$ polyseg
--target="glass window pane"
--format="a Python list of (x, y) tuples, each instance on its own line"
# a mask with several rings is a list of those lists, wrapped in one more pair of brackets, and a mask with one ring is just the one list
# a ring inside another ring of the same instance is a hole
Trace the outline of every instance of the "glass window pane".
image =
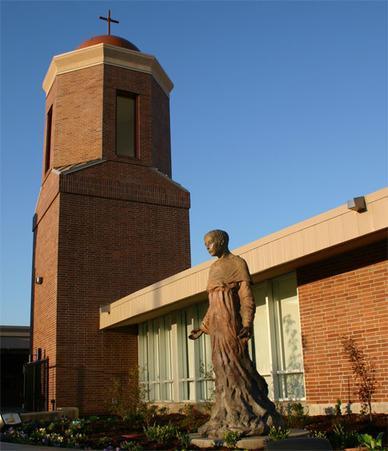
[(148, 361), (147, 338), (147, 322), (139, 325), (138, 341), (139, 345), (138, 363), (139, 367), (139, 382), (141, 385), (142, 393), (144, 396), (145, 400), (149, 400), (149, 395), (148, 372)]
[(303, 373), (299, 373), (295, 374), (289, 374), (281, 375), (282, 382), (281, 383), (281, 398), (288, 399), (299, 399), (305, 397), (304, 386), (304, 378)]
[[(214, 377), (211, 356), (211, 341), (209, 335), (203, 334), (198, 340), (198, 345), (196, 349), (197, 353), (196, 358), (196, 363), (198, 380), (197, 389), (197, 400), (211, 400), (214, 396), (214, 383), (213, 381)], [(201, 325), (202, 320), (205, 315), (208, 308), (208, 302), (197, 305), (197, 317), (195, 323), (195, 327), (197, 328)]]
[[(139, 356), (140, 380), (146, 390), (151, 401), (163, 400), (188, 401), (212, 400), (214, 396), (214, 377), (211, 358), (211, 341), (209, 336), (204, 334), (196, 341), (189, 340), (188, 336), (191, 330), (197, 328), (206, 312), (208, 304), (205, 302), (174, 313), (139, 325)], [(305, 396), (300, 324), (296, 280), (295, 274), (289, 274), (253, 287), (257, 307), (254, 324), (254, 338), (252, 342), (252, 354), (255, 358), (258, 371), (267, 381), (271, 399), (275, 391), (276, 399), (299, 399)]]
[(279, 303), (280, 326), (281, 328), (280, 332), (282, 337), (283, 370), (299, 370), (303, 368), (302, 359), (301, 334), (298, 299), (297, 294), (296, 281), (293, 276), (277, 279), (275, 286), (276, 288), (276, 294), (275, 296)]
[(269, 336), (268, 317), (266, 299), (267, 294), (266, 283), (261, 284), (253, 287), (253, 292), (256, 303), (256, 310), (254, 322), (254, 341), (256, 364), (257, 371), (264, 376), (271, 373), (270, 349)]
[(278, 376), (277, 385), (280, 398), (292, 399), (296, 399), (304, 397), (304, 386), (303, 363), (300, 320), (296, 278), (295, 274), (293, 273), (273, 280), (273, 292), (275, 305), (276, 327), (277, 371)]
[(52, 111), (53, 107), (51, 106), (47, 114), (46, 127), (46, 141), (45, 162), (45, 172), (46, 172), (50, 169), (51, 159), (51, 151), (52, 129)]
[(116, 116), (116, 153), (121, 156), (135, 157), (135, 98), (121, 95), (117, 95)]
[(165, 317), (160, 319), (160, 347), (159, 352), (160, 372), (161, 390), (160, 392), (161, 400), (171, 400), (171, 389), (170, 385), (171, 373), (172, 373), (171, 368), (171, 318), (169, 315)]

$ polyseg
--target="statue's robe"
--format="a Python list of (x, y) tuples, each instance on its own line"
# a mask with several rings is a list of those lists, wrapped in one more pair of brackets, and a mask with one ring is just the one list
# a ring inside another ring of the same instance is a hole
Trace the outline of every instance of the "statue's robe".
[[(255, 303), (251, 287), (251, 279), (246, 262), (241, 257), (231, 254), (227, 254), (213, 263), (210, 269), (208, 285), (209, 308), (202, 322), (201, 329), (211, 337), (213, 367), (215, 375), (216, 397), (209, 421), (197, 431), (206, 437), (223, 438), (226, 431), (235, 431), (247, 435), (262, 435), (268, 433), (269, 427), (273, 425), (278, 426), (282, 425), (282, 419), (276, 411), (275, 406), (268, 398), (268, 387), (264, 378), (258, 374), (250, 358), (248, 350), (248, 338), (239, 338), (242, 327), (252, 328), (255, 311)], [(257, 343), (258, 349), (261, 343)]]

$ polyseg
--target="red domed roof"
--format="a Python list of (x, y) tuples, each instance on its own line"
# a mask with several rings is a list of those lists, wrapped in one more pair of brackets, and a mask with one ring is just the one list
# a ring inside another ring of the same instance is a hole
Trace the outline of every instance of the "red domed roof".
[(131, 50), (140, 51), (136, 46), (129, 41), (123, 38), (117, 36), (111, 35), (99, 35), (101, 36), (96, 36), (89, 39), (83, 42), (78, 48), (79, 49), (91, 46), (102, 43), (113, 45), (120, 47), (129, 49)]

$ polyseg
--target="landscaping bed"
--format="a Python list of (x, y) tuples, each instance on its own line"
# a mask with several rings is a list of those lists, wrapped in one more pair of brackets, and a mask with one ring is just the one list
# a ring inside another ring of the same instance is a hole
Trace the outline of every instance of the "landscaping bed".
[(186, 449), (189, 444), (189, 433), (196, 431), (198, 427), (207, 421), (208, 416), (194, 409), (189, 415), (182, 413), (176, 413), (158, 412), (154, 409), (150, 409), (146, 414), (139, 414), (129, 415), (123, 418), (116, 416), (95, 416), (73, 419), (64, 418), (53, 421), (28, 421), (19, 425), (6, 427), (1, 433), (1, 441), (29, 444), (80, 449), (127, 449), (135, 451), (146, 450)]
[[(149, 409), (145, 412), (124, 416), (92, 416), (76, 419), (63, 418), (55, 421), (35, 421), (25, 422), (19, 425), (5, 428), (1, 434), (1, 441), (40, 445), (81, 449), (122, 450), (140, 451), (145, 450), (185, 450), (199, 449), (190, 444), (189, 433), (196, 431), (198, 427), (206, 422), (209, 416), (192, 407), (188, 407), (180, 413), (169, 413), (165, 410)], [(310, 431), (312, 437), (325, 437), (330, 441), (334, 449), (340, 450), (358, 446), (367, 436), (375, 438), (380, 434), (384, 433), (381, 445), (371, 449), (382, 450), (383, 446), (387, 447), (388, 427), (388, 414), (374, 414), (371, 421), (368, 415), (328, 415), (314, 416), (304, 415), (303, 409), (286, 415), (286, 427), (282, 430), (272, 430), (270, 436), (271, 440), (279, 440), (287, 437), (288, 430), (292, 428), (303, 428)], [(218, 449), (229, 449), (234, 447), (233, 440), (229, 440), (226, 447)]]

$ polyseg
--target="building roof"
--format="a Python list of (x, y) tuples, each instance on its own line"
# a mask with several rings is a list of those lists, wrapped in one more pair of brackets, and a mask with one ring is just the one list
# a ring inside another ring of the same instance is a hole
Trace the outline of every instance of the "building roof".
[[(388, 187), (365, 196), (367, 207), (366, 212), (358, 213), (348, 208), (346, 204), (259, 239), (232, 251), (246, 260), (255, 283), (280, 275), (312, 262), (358, 247), (386, 236), (388, 225)], [(147, 287), (100, 308), (100, 329), (139, 323), (148, 319), (205, 299), (208, 271), (212, 261), (207, 261)]]
[(19, 349), (28, 350), (30, 346), (30, 326), (18, 326), (0, 325), (0, 350), (14, 350)]
[(77, 49), (81, 49), (101, 43), (108, 44), (136, 51), (140, 51), (139, 48), (129, 41), (121, 37), (112, 35), (98, 35), (100, 36), (95, 36), (85, 41), (78, 46)]

